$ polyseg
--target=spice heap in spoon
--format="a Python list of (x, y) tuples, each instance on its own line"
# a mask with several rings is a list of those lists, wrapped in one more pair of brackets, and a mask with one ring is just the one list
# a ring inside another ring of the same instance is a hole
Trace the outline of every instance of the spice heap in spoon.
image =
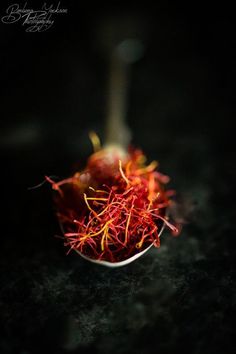
[(169, 223), (166, 216), (166, 210), (170, 205), (173, 191), (169, 191), (164, 188), (165, 184), (169, 182), (169, 177), (162, 174), (156, 170), (157, 162), (155, 161), (148, 165), (144, 164), (146, 159), (141, 150), (131, 149), (126, 153), (116, 146), (102, 149), (91, 155), (84, 170), (76, 173), (71, 177), (56, 183), (47, 177), (55, 192), (55, 200), (58, 218), (64, 230), (65, 244), (71, 250), (75, 250), (87, 257), (94, 260), (103, 260), (109, 262), (121, 262), (144, 250), (152, 244), (156, 247), (160, 247), (160, 233), (165, 223), (175, 234), (177, 228)]

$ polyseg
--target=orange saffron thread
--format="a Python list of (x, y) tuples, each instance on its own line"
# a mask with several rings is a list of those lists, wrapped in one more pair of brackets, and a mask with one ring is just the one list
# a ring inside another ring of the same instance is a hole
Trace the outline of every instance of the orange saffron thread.
[(125, 175), (122, 168), (122, 163), (120, 159), (119, 162), (119, 168), (121, 175), (127, 184), (128, 185), (129, 185), (129, 181)]

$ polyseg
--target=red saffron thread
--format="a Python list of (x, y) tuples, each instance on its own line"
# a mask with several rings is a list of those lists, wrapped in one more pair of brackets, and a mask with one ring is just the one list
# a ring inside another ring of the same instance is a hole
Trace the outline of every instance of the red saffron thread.
[(84, 170), (75, 174), (71, 177), (57, 183), (47, 176), (46, 179), (55, 191), (55, 201), (58, 218), (64, 230), (65, 246), (69, 247), (68, 253), (73, 249), (92, 259), (103, 260), (110, 262), (120, 262), (142, 251), (153, 243), (155, 247), (160, 247), (160, 232), (164, 224), (171, 229), (174, 235), (178, 234), (178, 229), (167, 220), (166, 211), (170, 204), (173, 191), (165, 190), (165, 184), (169, 182), (169, 177), (162, 174), (156, 170), (157, 162), (153, 162), (146, 167), (145, 162), (146, 158), (141, 150), (133, 149), (125, 156), (121, 156), (118, 150), (102, 149), (91, 155)]

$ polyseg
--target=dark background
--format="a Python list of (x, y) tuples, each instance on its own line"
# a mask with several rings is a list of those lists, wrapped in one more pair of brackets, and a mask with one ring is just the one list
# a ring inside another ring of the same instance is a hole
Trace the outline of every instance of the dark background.
[[(234, 153), (235, 132), (233, 128), (235, 73), (234, 57), (235, 33), (235, 13), (226, 2), (206, 8), (206, 4), (197, 3), (175, 7), (162, 2), (156, 5), (114, 2), (97, 4), (72, 1), (64, 2), (60, 6), (68, 9), (68, 14), (55, 16), (55, 23), (48, 31), (40, 33), (27, 33), (21, 23), (0, 25), (1, 89), (1, 126), (0, 135), (1, 157), (1, 233), (0, 334), (0, 353), (28, 354), (49, 352), (57, 354), (72, 353), (233, 353), (235, 338), (235, 271), (233, 266), (235, 255), (235, 216), (234, 195), (236, 175)], [(106, 59), (99, 43), (98, 27), (104, 18), (120, 18), (122, 23), (123, 16), (139, 17), (144, 26), (141, 35), (145, 48), (144, 56), (133, 65), (128, 108), (128, 122), (133, 134), (133, 144), (143, 148), (148, 157), (159, 161), (161, 170), (172, 177), (171, 186), (175, 188), (182, 203), (182, 210), (189, 222), (184, 227), (180, 237), (174, 239), (166, 230), (160, 250), (154, 249), (127, 267), (112, 270), (88, 263), (72, 253), (66, 257), (63, 241), (53, 236), (60, 233), (53, 211), (50, 187), (46, 185), (36, 190), (26, 190), (42, 181), (45, 174), (63, 177), (70, 175), (74, 165), (80, 167), (92, 150), (87, 134), (92, 128), (103, 138), (108, 68)], [(10, 4), (2, 5), (1, 18)], [(27, 7), (40, 8), (42, 4), (32, 3)]]

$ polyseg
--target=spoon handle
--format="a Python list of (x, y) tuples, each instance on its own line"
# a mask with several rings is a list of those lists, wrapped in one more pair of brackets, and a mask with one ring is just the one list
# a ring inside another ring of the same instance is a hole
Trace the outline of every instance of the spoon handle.
[(125, 151), (130, 141), (131, 135), (130, 131), (126, 123), (127, 101), (128, 88), (129, 84), (130, 65), (120, 58), (116, 46), (110, 56), (110, 73), (108, 89), (107, 114), (105, 132), (105, 146), (116, 145), (122, 147)]

